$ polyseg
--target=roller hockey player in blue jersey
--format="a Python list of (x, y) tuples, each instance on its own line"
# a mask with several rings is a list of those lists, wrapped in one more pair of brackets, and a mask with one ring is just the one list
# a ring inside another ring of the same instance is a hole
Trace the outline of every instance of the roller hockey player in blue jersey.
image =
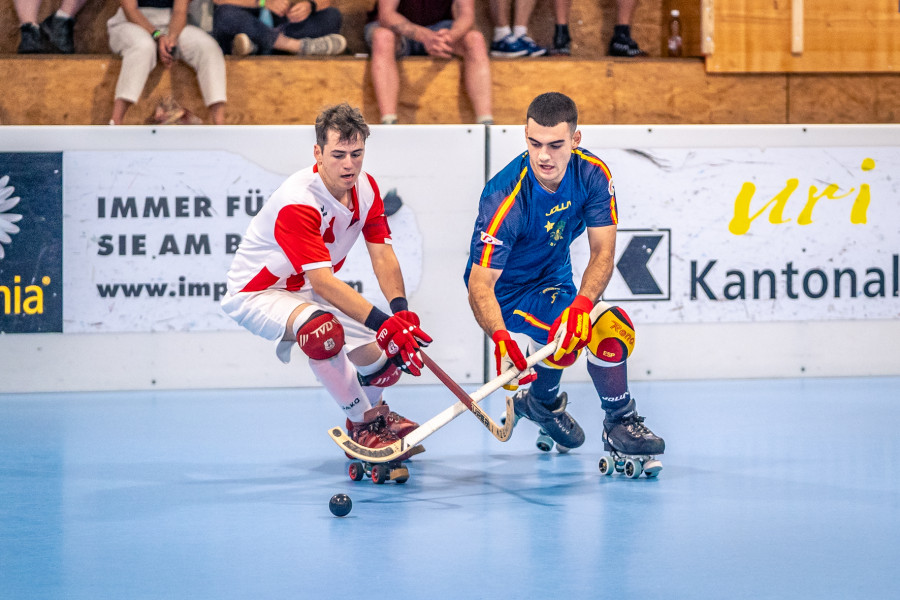
[[(612, 275), (617, 224), (617, 205), (610, 172), (602, 161), (580, 146), (581, 132), (577, 130), (577, 106), (564, 94), (552, 92), (538, 95), (528, 107), (525, 130), (527, 149), (489, 181), (482, 192), (465, 274), (470, 304), (477, 322), (494, 341), (497, 374), (513, 365), (522, 372), (507, 390), (531, 383), (530, 388), (520, 388), (514, 397), (516, 415), (536, 422), (562, 450), (582, 446), (585, 432), (566, 410), (567, 395), (560, 391), (561, 369), (573, 364), (582, 349), (588, 347), (587, 368), (604, 408), (603, 440), (613, 459), (606, 459), (608, 470), (622, 470), (627, 460), (633, 472), (655, 475), (662, 466), (654, 457), (664, 452), (665, 442), (645, 426), (627, 386), (626, 360), (634, 346), (634, 329), (624, 310), (612, 306), (592, 325), (589, 313), (604, 291)], [(586, 230), (591, 254), (579, 288), (574, 285), (569, 246)], [(549, 343), (556, 344), (554, 355), (528, 370), (523, 350), (528, 343), (538, 346)]]

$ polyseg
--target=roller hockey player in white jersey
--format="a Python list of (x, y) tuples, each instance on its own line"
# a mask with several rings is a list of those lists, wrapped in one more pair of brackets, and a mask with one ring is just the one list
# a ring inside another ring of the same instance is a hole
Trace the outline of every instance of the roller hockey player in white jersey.
[[(361, 169), (369, 130), (360, 112), (345, 103), (325, 109), (316, 120), (315, 164), (292, 175), (275, 191), (252, 220), (237, 251), (227, 277), (227, 292), (221, 303), (223, 310), (243, 327), (267, 339), (277, 341), (276, 355), (287, 364), (294, 346), (299, 345), (315, 375), (345, 413), (350, 436), (361, 445), (376, 447), (388, 446), (418, 426), (390, 409), (382, 398), (382, 390), (398, 381), (402, 370), (418, 377), (424, 365), (417, 349), (433, 341), (420, 327), (419, 317), (409, 309), (399, 263), (391, 245), (391, 234), (376, 181)], [(381, 290), (389, 301), (393, 316), (385, 314), (335, 275), (362, 234)]]
[[(525, 131), (528, 151), (517, 157), (486, 184), (481, 197), (465, 275), (471, 308), (478, 323), (494, 342), (498, 374), (514, 365), (522, 372), (507, 390), (529, 383), (531, 388), (519, 390), (514, 397), (516, 415), (534, 421), (563, 450), (579, 447), (585, 440), (584, 431), (566, 409), (567, 395), (559, 391), (562, 369), (574, 363), (581, 349), (588, 347), (587, 368), (604, 408), (603, 440), (613, 459), (606, 459), (607, 466), (620, 471), (627, 460), (640, 476), (642, 466), (649, 477), (655, 475), (662, 466), (654, 456), (664, 453), (665, 442), (645, 426), (627, 386), (626, 360), (634, 346), (634, 329), (628, 316), (619, 307), (611, 307), (592, 325), (589, 314), (611, 279), (618, 217), (615, 194), (609, 169), (601, 160), (579, 146), (582, 134), (577, 129), (577, 106), (564, 94), (552, 92), (538, 95), (528, 108)], [(579, 288), (574, 285), (569, 249), (571, 242), (586, 230), (591, 254)], [(527, 368), (521, 343), (538, 346), (550, 343), (557, 345), (554, 354), (531, 370)]]

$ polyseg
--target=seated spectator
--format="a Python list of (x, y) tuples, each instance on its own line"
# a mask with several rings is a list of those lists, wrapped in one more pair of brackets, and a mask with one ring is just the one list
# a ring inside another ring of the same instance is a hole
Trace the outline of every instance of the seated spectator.
[[(339, 34), (342, 22), (342, 15), (338, 9), (330, 6), (331, 0), (214, 0), (216, 5), (214, 18), (213, 35), (225, 53), (241, 56), (253, 54), (270, 54), (275, 51), (301, 55), (336, 55), (345, 51), (347, 40)], [(272, 15), (271, 25), (265, 23), (261, 18), (264, 9)]]
[[(616, 22), (613, 35), (609, 45), (608, 54), (611, 56), (630, 57), (647, 56), (646, 52), (640, 49), (636, 41), (631, 38), (630, 28), (633, 16), (638, 0), (616, 0)], [(556, 0), (555, 5), (556, 24), (553, 47), (549, 53), (566, 55), (570, 54), (570, 37), (568, 27), (571, 0)]]
[(547, 53), (547, 49), (538, 45), (528, 36), (527, 28), (531, 15), (536, 4), (536, 0), (514, 0), (515, 8), (514, 23), (511, 27), (512, 19), (512, 8), (509, 0), (490, 0), (491, 14), (494, 26), (494, 34), (490, 49), (491, 56), (500, 57), (519, 57), (528, 56), (533, 57), (542, 56)]
[(120, 125), (127, 111), (139, 98), (150, 73), (159, 60), (167, 69), (179, 58), (196, 70), (203, 99), (208, 108), (211, 121), (216, 124), (223, 124), (225, 119), (226, 83), (224, 58), (220, 48), (213, 38), (199, 27), (187, 24), (188, 0), (120, 0), (122, 6), (107, 23), (110, 47), (116, 53), (122, 56), (122, 66), (117, 82), (111, 124)]
[(70, 54), (74, 53), (73, 33), (74, 19), (87, 0), (63, 0), (59, 9), (48, 17), (38, 25), (37, 21), (41, 0), (14, 0), (14, 4), (20, 23), (20, 41), (17, 51), (20, 54), (49, 53), (59, 53)]
[(477, 123), (492, 124), (490, 61), (484, 36), (475, 28), (474, 0), (377, 0), (365, 30), (365, 39), (371, 50), (371, 68), (374, 87), (383, 125), (397, 123), (397, 109), (400, 80), (397, 57), (414, 55), (426, 55), (438, 58), (462, 57), (465, 86), (475, 112)]

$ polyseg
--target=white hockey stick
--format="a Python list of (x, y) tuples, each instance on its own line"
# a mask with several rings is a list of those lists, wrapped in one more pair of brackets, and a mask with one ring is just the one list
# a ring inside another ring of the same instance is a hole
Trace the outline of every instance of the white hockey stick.
[[(330, 428), (328, 435), (348, 454), (362, 460), (375, 463), (390, 462), (400, 458), (412, 448), (468, 410), (463, 400), (456, 403), (430, 419), (401, 439), (388, 446), (377, 448), (371, 448), (355, 443), (341, 427)], [(492, 393), (511, 381), (521, 372), (513, 366), (468, 396), (474, 405)], [(555, 352), (555, 344), (551, 343), (542, 347), (526, 359), (529, 369)], [(602, 300), (595, 305), (590, 314), (592, 323), (596, 321), (602, 313), (612, 307)], [(507, 412), (511, 411), (511, 399), (507, 398)], [(515, 420), (507, 418), (507, 425)]]

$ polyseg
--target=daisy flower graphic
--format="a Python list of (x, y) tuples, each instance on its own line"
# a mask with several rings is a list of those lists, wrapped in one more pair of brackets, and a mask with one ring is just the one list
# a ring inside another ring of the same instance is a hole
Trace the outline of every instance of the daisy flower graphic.
[(22, 215), (7, 212), (18, 204), (21, 198), (17, 197), (11, 197), (15, 189), (13, 186), (8, 186), (9, 179), (9, 175), (4, 175), (0, 180), (0, 260), (4, 260), (5, 254), (3, 244), (9, 244), (13, 241), (9, 234), (15, 234), (20, 231), (19, 227), (14, 224), (22, 219)]

